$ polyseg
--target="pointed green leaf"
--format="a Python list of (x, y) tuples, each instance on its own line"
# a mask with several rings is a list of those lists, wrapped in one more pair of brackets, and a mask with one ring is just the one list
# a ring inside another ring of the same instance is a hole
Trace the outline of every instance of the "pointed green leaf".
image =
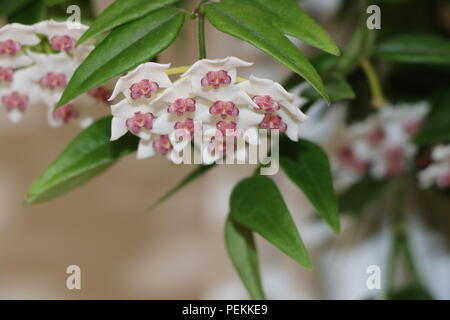
[(8, 17), (8, 23), (15, 23), (13, 22), (30, 25), (46, 19), (46, 8), (44, 0), (34, 0), (34, 1), (21, 10), (18, 11), (12, 14)]
[(0, 2), (0, 16), (8, 16), (19, 11), (19, 10), (24, 9), (26, 10), (26, 6), (34, 0), (3, 0), (1, 1)]
[(50, 6), (51, 6), (63, 3), (69, 1), (67, 0), (45, 0), (47, 5)]
[(252, 231), (228, 217), (225, 226), (225, 241), (228, 253), (243, 283), (252, 299), (261, 300), (266, 299), (263, 290), (259, 268), (257, 250), (256, 248)]
[(254, 6), (267, 13), (268, 18), (272, 24), (282, 32), (305, 42), (311, 45), (334, 55), (339, 55), (339, 50), (329, 36), (327, 32), (308, 15), (295, 1), (289, 0), (279, 0), (275, 1), (271, 0), (221, 0), (224, 2), (234, 3), (235, 5), (239, 5), (243, 3)]
[(165, 201), (176, 193), (184, 187), (198, 178), (202, 176), (207, 172), (214, 167), (214, 163), (213, 165), (203, 165), (199, 166), (188, 175), (173, 188), (153, 204), (151, 206), (149, 209), (150, 210), (154, 208)]
[(63, 94), (57, 106), (59, 107), (71, 101), (82, 93), (99, 85), (116, 76), (130, 70), (140, 64), (149, 61), (165, 49), (175, 40), (179, 33), (184, 22), (185, 14), (174, 8), (163, 8), (116, 29), (97, 46), (78, 68), (75, 72)]
[(80, 44), (88, 39), (96, 36), (101, 33), (115, 28), (126, 23), (137, 19), (147, 14), (174, 3), (178, 2), (180, 0), (117, 0), (110, 5), (110, 6), (106, 8), (79, 40), (77, 44)]
[[(355, 94), (350, 84), (342, 77), (336, 75), (330, 79), (325, 81), (325, 88), (331, 102), (350, 99), (355, 99)], [(307, 88), (301, 95), (308, 99), (312, 100), (316, 100), (321, 99), (320, 95), (315, 91), (311, 88)]]
[(287, 175), (304, 193), (320, 215), (332, 228), (337, 234), (340, 230), (340, 224), (338, 207), (328, 158), (326, 154), (321, 147), (311, 142), (304, 140), (296, 142), (286, 139), (280, 144), (280, 164), (282, 168)]
[(450, 41), (431, 34), (408, 34), (395, 37), (384, 42), (379, 45), (375, 52), (376, 56), (385, 59), (397, 62), (414, 63), (445, 64), (450, 64)]
[(204, 6), (205, 13), (212, 25), (219, 30), (223, 32), (247, 42), (275, 58), (281, 63), (303, 77), (328, 101), (328, 98), (321, 79), (318, 73), (297, 47), (281, 32), (276, 29), (271, 23), (267, 23), (267, 15), (257, 8), (243, 4), (237, 5), (223, 2), (211, 3)]
[(308, 268), (312, 267), (308, 254), (295, 225), (295, 224), (278, 188), (272, 180), (264, 176), (256, 176), (240, 181), (233, 191), (230, 200), (230, 214), (233, 220), (251, 230), (256, 232), (282, 251), (299, 263)]
[(349, 42), (346, 46), (341, 57), (339, 57), (336, 68), (342, 75), (346, 75), (350, 73), (357, 67), (358, 67), (362, 60), (370, 58), (373, 52), (378, 32), (377, 30), (372, 30), (368, 29), (366, 24), (366, 20), (367, 19), (363, 18), (360, 23)]
[(129, 134), (119, 140), (114, 142), (110, 142), (111, 122), (111, 117), (106, 117), (97, 121), (82, 132), (72, 142), (59, 157), (55, 160), (35, 183), (31, 187), (26, 199), (26, 204), (33, 204), (49, 200), (70, 191), (75, 188), (83, 184), (110, 167), (120, 158), (133, 152), (137, 149), (138, 142), (138, 138)]
[(428, 113), (420, 130), (413, 140), (416, 144), (421, 145), (450, 141), (450, 90), (445, 90), (440, 92), (433, 98), (431, 111)]

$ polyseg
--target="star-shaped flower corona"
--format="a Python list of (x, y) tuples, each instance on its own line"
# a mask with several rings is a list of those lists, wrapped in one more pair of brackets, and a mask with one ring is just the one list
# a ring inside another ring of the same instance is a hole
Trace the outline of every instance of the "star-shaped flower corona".
[(237, 79), (237, 69), (243, 67), (248, 67), (253, 65), (253, 63), (247, 62), (235, 57), (227, 57), (223, 59), (202, 59), (193, 64), (182, 76), (183, 77), (189, 76), (192, 86), (193, 91), (197, 93), (203, 89), (217, 89), (231, 85), (236, 83)]

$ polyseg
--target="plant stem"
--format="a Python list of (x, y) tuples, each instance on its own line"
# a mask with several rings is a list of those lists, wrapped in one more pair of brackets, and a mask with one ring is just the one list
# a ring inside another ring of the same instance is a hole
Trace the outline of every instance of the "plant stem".
[(389, 299), (394, 289), (394, 285), (398, 259), (400, 257), (404, 258), (405, 263), (414, 284), (422, 288), (422, 283), (413, 260), (412, 253), (408, 243), (405, 216), (405, 205), (406, 193), (409, 191), (407, 187), (409, 181), (400, 177), (393, 181), (392, 190), (391, 192), (392, 196), (391, 200), (392, 204), (390, 212), (392, 215), (391, 226), (393, 233), (393, 242), (389, 258), (388, 274), (387, 275), (385, 298)]
[(198, 18), (198, 31), (199, 51), (199, 59), (205, 59), (206, 57), (205, 33), (205, 17), (203, 12), (202, 11), (202, 6), (205, 1), (202, 1), (196, 11)]
[(365, 74), (369, 84), (372, 96), (372, 105), (376, 108), (381, 108), (386, 105), (386, 101), (384, 97), (380, 82), (374, 68), (368, 59), (363, 59), (361, 62), (361, 67)]

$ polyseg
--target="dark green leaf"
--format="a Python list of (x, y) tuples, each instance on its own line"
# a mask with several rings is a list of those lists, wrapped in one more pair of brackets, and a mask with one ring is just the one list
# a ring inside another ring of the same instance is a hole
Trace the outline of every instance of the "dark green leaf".
[(154, 208), (172, 196), (184, 187), (203, 175), (215, 166), (213, 165), (203, 165), (199, 166), (188, 175), (173, 188), (153, 204), (151, 205), (150, 210)]
[(8, 16), (24, 8), (33, 0), (0, 0), (0, 16)]
[(149, 13), (179, 1), (180, 0), (116, 0), (101, 14), (79, 40), (77, 44), (80, 44), (88, 39), (106, 31), (111, 30), (121, 25), (139, 18)]
[(385, 181), (378, 181), (374, 180), (369, 177), (365, 177), (361, 181), (357, 183), (352, 186), (347, 190), (338, 196), (339, 208), (340, 212), (346, 212), (359, 213), (367, 206), (379, 196), (385, 185)]
[(429, 292), (425, 289), (419, 286), (410, 286), (403, 288), (390, 294), (388, 298), (390, 300), (433, 300), (433, 298)]
[(430, 34), (408, 34), (395, 37), (384, 42), (379, 45), (375, 52), (378, 57), (396, 62), (415, 63), (444, 64), (450, 64), (450, 41)]
[(34, 183), (30, 189), (26, 199), (26, 204), (33, 204), (49, 200), (67, 192), (83, 184), (95, 176), (104, 171), (115, 163), (120, 158), (133, 152), (137, 149), (138, 142), (138, 138), (130, 134), (115, 142), (110, 142), (111, 122), (111, 117), (106, 117), (97, 121), (78, 135), (65, 150), (48, 168), (38, 180)]
[(222, 2), (227, 2), (238, 7), (243, 3), (253, 6), (266, 13), (268, 18), (272, 24), (282, 32), (286, 34), (294, 37), (320, 49), (332, 54), (337, 55), (339, 54), (339, 50), (331, 39), (326, 31), (318, 24), (300, 7), (293, 0), (279, 0), (275, 1), (271, 0), (222, 0)]
[(425, 119), (422, 129), (419, 132), (414, 138), (414, 142), (420, 145), (431, 144), (429, 143), (445, 142), (446, 140), (450, 140), (450, 90), (445, 90), (437, 95), (432, 102), (432, 108), (431, 110)]
[(282, 168), (287, 175), (304, 193), (323, 219), (330, 225), (335, 232), (340, 232), (340, 222), (337, 201), (333, 185), (332, 177), (329, 162), (327, 156), (320, 146), (305, 140), (294, 142), (285, 138), (280, 145), (280, 163)]
[(75, 72), (63, 94), (57, 106), (57, 108), (71, 101), (79, 95), (88, 90), (100, 85), (108, 80), (129, 70), (142, 63), (149, 61), (165, 49), (175, 40), (179, 33), (184, 22), (185, 15), (177, 9), (171, 8), (163, 8), (130, 23), (117, 28), (97, 46), (78, 68)]
[[(342, 77), (335, 76), (333, 79), (325, 80), (325, 89), (331, 101), (335, 101), (351, 99), (355, 99), (355, 94), (352, 88), (348, 82)], [(311, 100), (316, 100), (321, 99), (320, 95), (315, 91), (311, 89), (313, 88), (309, 88), (302, 92), (302, 96)]]
[(307, 268), (312, 267), (309, 257), (292, 218), (279, 190), (272, 180), (264, 176), (255, 176), (241, 181), (233, 190), (230, 200), (231, 216), (233, 220), (251, 230), (256, 232), (289, 256)]
[(211, 3), (204, 7), (205, 12), (212, 25), (219, 30), (249, 43), (275, 58), (281, 63), (303, 77), (327, 100), (328, 100), (322, 81), (317, 72), (303, 54), (283, 33), (279, 31), (266, 21), (266, 14), (254, 7), (242, 4), (238, 6), (223, 2)]
[(69, 1), (67, 0), (45, 0), (46, 4), (49, 6), (51, 6), (63, 3)]
[(367, 28), (366, 23), (366, 19), (364, 18), (355, 32), (343, 52), (342, 56), (341, 56), (337, 65), (337, 69), (341, 74), (346, 75), (353, 71), (360, 64), (362, 60), (367, 59), (372, 55), (377, 35), (377, 30), (371, 30)]
[(8, 23), (12, 23), (15, 22), (23, 24), (31, 25), (40, 21), (45, 20), (46, 16), (46, 9), (45, 5), (44, 0), (35, 0), (23, 9), (16, 12), (12, 14), (8, 17)]
[(249, 294), (252, 299), (261, 300), (265, 299), (260, 275), (257, 251), (252, 232), (247, 228), (232, 220), (229, 216), (225, 226), (225, 241), (228, 253), (239, 275)]

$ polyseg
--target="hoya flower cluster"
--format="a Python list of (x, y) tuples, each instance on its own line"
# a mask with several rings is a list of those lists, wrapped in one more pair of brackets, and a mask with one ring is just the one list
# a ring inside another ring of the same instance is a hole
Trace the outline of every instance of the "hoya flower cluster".
[(412, 105), (387, 106), (364, 121), (349, 126), (345, 131), (343, 141), (332, 155), (334, 170), (338, 187), (345, 188), (360, 180), (364, 175), (368, 174), (373, 178), (378, 180), (399, 175), (411, 167), (413, 158), (417, 151), (416, 147), (411, 143), (411, 139), (418, 131), (429, 108), (426, 102)]
[(232, 150), (237, 161), (245, 161), (245, 149), (248, 144), (258, 144), (258, 129), (275, 130), (286, 133), (291, 140), (298, 140), (298, 124), (307, 118), (293, 103), (295, 98), (279, 84), (267, 79), (261, 79), (251, 75), (247, 81), (238, 77), (238, 70), (253, 64), (233, 57), (217, 60), (204, 59), (196, 62), (173, 83), (168, 75), (169, 64), (144, 63), (118, 80), (110, 100), (122, 95), (123, 99), (111, 107), (113, 116), (111, 140), (118, 139), (129, 131), (140, 138), (137, 158), (146, 158), (158, 153), (169, 156), (175, 151), (180, 151), (193, 141), (195, 149), (199, 151), (203, 163), (212, 163), (222, 158)]
[(76, 119), (82, 127), (86, 127), (93, 121), (92, 112), (100, 104), (106, 104), (110, 93), (106, 88), (100, 87), (90, 91), (55, 111), (54, 108), (72, 75), (78, 66), (93, 49), (91, 44), (77, 46), (75, 45), (80, 36), (86, 31), (87, 27), (82, 25), (75, 29), (70, 29), (66, 22), (58, 22), (50, 20), (40, 22), (30, 26), (13, 23), (0, 28), (0, 101), (10, 120), (14, 122), (20, 121), (27, 110), (31, 108), (44, 107), (48, 115), (49, 124), (55, 128)]
[(430, 165), (429, 165), (418, 173), (418, 177), (420, 185), (424, 188), (428, 188), (434, 185), (441, 189), (450, 188), (450, 144), (445, 145), (439, 145), (434, 148), (431, 155), (432, 161)]

